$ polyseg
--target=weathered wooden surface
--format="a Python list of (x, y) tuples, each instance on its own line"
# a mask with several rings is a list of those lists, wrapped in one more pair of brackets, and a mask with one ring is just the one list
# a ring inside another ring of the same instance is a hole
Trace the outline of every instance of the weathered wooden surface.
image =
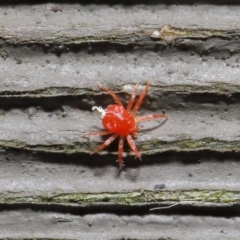
[[(124, 238), (149, 239), (239, 239), (240, 204), (240, 110), (240, 5), (186, 4), (179, 5), (158, 3), (123, 5), (60, 3), (1, 5), (0, 10), (0, 172), (0, 238), (93, 239), (120, 239)], [(151, 80), (151, 88), (143, 103), (139, 114), (158, 113), (166, 112), (170, 119), (162, 125), (160, 120), (140, 124), (141, 130), (136, 142), (144, 161), (136, 160), (126, 145), (125, 170), (118, 171), (116, 144), (98, 154), (90, 155), (91, 151), (101, 142), (101, 138), (82, 139), (82, 133), (101, 129), (100, 113), (90, 111), (93, 105), (106, 107), (113, 100), (97, 88), (97, 82), (114, 90), (123, 101), (127, 102), (135, 84), (143, 88), (147, 80)]]

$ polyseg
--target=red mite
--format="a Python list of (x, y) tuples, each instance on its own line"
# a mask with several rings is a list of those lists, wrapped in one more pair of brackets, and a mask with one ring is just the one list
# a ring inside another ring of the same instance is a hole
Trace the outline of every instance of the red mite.
[(100, 151), (111, 143), (115, 139), (119, 136), (118, 153), (118, 159), (120, 170), (124, 166), (122, 158), (123, 152), (124, 139), (126, 138), (129, 145), (132, 150), (137, 158), (141, 159), (141, 154), (137, 149), (133, 137), (137, 136), (139, 129), (137, 125), (138, 122), (145, 121), (158, 118), (163, 118), (167, 120), (168, 116), (159, 114), (155, 114), (136, 117), (139, 108), (150, 86), (150, 82), (148, 82), (145, 88), (140, 95), (135, 104), (134, 105), (134, 101), (136, 96), (137, 89), (137, 85), (135, 86), (132, 94), (126, 109), (124, 108), (122, 103), (115, 93), (108, 89), (98, 84), (100, 89), (110, 94), (116, 104), (109, 105), (105, 110), (100, 107), (93, 106), (92, 110), (97, 110), (102, 113), (102, 125), (107, 130), (98, 132), (90, 132), (83, 135), (83, 136), (94, 135), (111, 135), (108, 139), (97, 148), (93, 153)]

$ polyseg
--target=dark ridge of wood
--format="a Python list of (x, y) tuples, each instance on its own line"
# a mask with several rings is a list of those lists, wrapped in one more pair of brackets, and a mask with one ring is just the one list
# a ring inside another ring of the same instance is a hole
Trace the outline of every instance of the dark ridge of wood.
[[(0, 91), (0, 109), (7, 110), (14, 108), (22, 108), (35, 107), (44, 109), (45, 111), (49, 111), (57, 109), (62, 109), (62, 106), (69, 106), (73, 108), (84, 110), (91, 111), (92, 106), (91, 102), (98, 102), (99, 105), (106, 106), (113, 102), (109, 95), (100, 91), (97, 92), (91, 89), (69, 88), (65, 87), (53, 88), (50, 87), (45, 89), (39, 89), (32, 91)], [(223, 102), (228, 105), (240, 103), (240, 85), (223, 84), (219, 83), (220, 84), (214, 84), (210, 86), (196, 86), (192, 85), (170, 86), (152, 86), (142, 105), (142, 108), (151, 108), (151, 106), (146, 106), (145, 102), (154, 102), (159, 108), (170, 109), (186, 109), (195, 105), (206, 103), (218, 104), (219, 102)], [(113, 91), (126, 103), (130, 93), (123, 92), (120, 86), (113, 86)], [(158, 102), (160, 98), (162, 102)]]
[[(37, 30), (32, 31), (28, 31), (16, 34), (9, 29), (0, 32), (0, 38), (2, 41), (3, 50), (1, 56), (5, 59), (8, 51), (6, 49), (11, 46), (18, 47), (26, 46), (29, 47), (33, 47), (33, 51), (40, 49), (47, 53), (53, 53), (59, 55), (70, 51), (74, 52), (87, 51), (88, 53), (105, 52), (112, 51), (123, 52), (144, 51), (160, 51), (164, 50), (171, 51), (187, 51), (199, 53), (199, 54), (209, 56), (213, 55), (217, 52), (222, 52), (229, 51), (229, 55), (235, 54), (239, 53), (240, 49), (238, 47), (240, 40), (240, 29), (225, 29), (227, 30), (214, 29), (179, 28), (168, 26), (151, 27), (145, 28), (135, 31), (129, 31), (113, 30), (108, 32), (95, 33), (88, 35), (74, 31), (82, 28), (77, 25), (75, 30), (73, 27), (71, 35), (63, 35), (58, 32), (44, 33), (43, 29), (40, 36)], [(215, 39), (219, 40), (213, 45), (208, 46), (208, 42)], [(93, 32), (90, 27), (89, 32)], [(26, 36), (31, 36), (31, 38), (27, 38)]]
[[(61, 4), (65, 4), (78, 3), (87, 5), (90, 4), (95, 4), (100, 5), (104, 4), (113, 5), (117, 4), (132, 5), (144, 4), (149, 5), (165, 4), (169, 5), (173, 4), (177, 5), (182, 4), (182, 5), (203, 4), (210, 4), (219, 5), (223, 4), (234, 5), (240, 4), (238, 0), (148, 0), (150, 1), (144, 0), (137, 0), (139, 1), (133, 0), (91, 0), (93, 1), (85, 0), (68, 0), (70, 1), (62, 0), (52, 0), (51, 3)], [(0, 4), (1, 5), (7, 5), (14, 4), (18, 5), (25, 4), (37, 4), (46, 3), (50, 1), (44, 0), (2, 0)]]

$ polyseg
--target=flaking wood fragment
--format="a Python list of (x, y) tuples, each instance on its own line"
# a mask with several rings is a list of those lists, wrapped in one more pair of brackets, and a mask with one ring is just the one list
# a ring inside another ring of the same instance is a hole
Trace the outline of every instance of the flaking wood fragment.
[(223, 38), (230, 39), (233, 37), (239, 36), (240, 32), (240, 30), (236, 30), (232, 31), (228, 30), (206, 29), (188, 28), (177, 28), (169, 26), (164, 26), (159, 29), (154, 30), (152, 34), (150, 36), (154, 39), (161, 39), (168, 42), (172, 42), (176, 40), (177, 39), (208, 39), (217, 37), (219, 38)]

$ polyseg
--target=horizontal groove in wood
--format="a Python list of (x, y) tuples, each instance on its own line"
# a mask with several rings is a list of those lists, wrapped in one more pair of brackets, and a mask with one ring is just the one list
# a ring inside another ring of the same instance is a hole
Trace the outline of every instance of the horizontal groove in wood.
[[(173, 86), (152, 86), (142, 105), (142, 108), (152, 108), (150, 104), (153, 104), (155, 109), (159, 105), (158, 107), (164, 109), (178, 109), (184, 110), (197, 108), (202, 109), (201, 104), (207, 103), (208, 104), (216, 104), (216, 106), (220, 103), (224, 103), (228, 105), (235, 104), (239, 104), (240, 100), (240, 85), (232, 85), (221, 83), (217, 84), (214, 84), (210, 86), (195, 86), (191, 85)], [(21, 91), (17, 92), (11, 91), (4, 91), (0, 92), (0, 108), (7, 110), (13, 108), (23, 108), (34, 107), (51, 110), (62, 109), (63, 106), (68, 106), (79, 109), (91, 111), (94, 102), (101, 106), (107, 105), (113, 102), (109, 95), (101, 92), (97, 92), (91, 89), (83, 89), (75, 88), (61, 87), (59, 88), (52, 88), (40, 89), (33, 91)], [(112, 90), (125, 102), (127, 102), (130, 94), (129, 90), (127, 91), (122, 90), (124, 87), (113, 86)], [(148, 105), (144, 103), (148, 101)]]

